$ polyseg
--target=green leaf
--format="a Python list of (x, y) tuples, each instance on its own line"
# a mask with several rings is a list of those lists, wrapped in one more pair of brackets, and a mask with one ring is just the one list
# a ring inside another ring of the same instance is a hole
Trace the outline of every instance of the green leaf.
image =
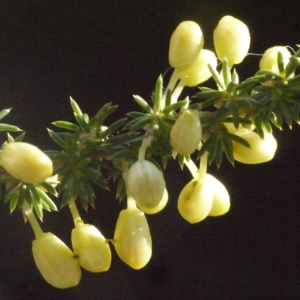
[(230, 139), (230, 136), (226, 135), (227, 136), (222, 139), (223, 149), (224, 153), (225, 152), (227, 158), (232, 165), (234, 165), (234, 161), (235, 161), (233, 152), (233, 148), (232, 139)]
[(78, 126), (77, 125), (70, 122), (64, 121), (56, 121), (51, 123), (53, 124), (53, 125), (57, 127), (69, 130), (74, 131), (76, 130)]
[(90, 128), (88, 123), (87, 122), (85, 117), (83, 116), (85, 115), (80, 115), (75, 112), (74, 113), (75, 118), (83, 132), (87, 133), (90, 132)]
[(228, 133), (227, 135), (231, 140), (241, 144), (246, 147), (249, 148), (250, 148), (250, 144), (244, 139), (237, 135), (232, 133)]
[(1, 123), (0, 124), (0, 132), (8, 131), (17, 132), (22, 131), (19, 127), (12, 125)]
[(13, 195), (9, 198), (10, 204), (10, 213), (12, 213), (16, 208), (18, 204), (19, 196), (17, 195)]
[(56, 133), (53, 131), (49, 129), (47, 129), (49, 135), (52, 140), (57, 144), (64, 149), (66, 149), (66, 145), (64, 140)]
[(186, 99), (177, 102), (168, 106), (163, 109), (163, 113), (169, 113), (173, 111), (175, 111), (182, 108), (187, 108), (189, 103), (190, 103), (190, 101), (188, 97), (184, 98)]
[(162, 99), (162, 93), (163, 83), (162, 76), (160, 75), (156, 82), (155, 88), (154, 99), (154, 110), (155, 112), (159, 111), (161, 99)]
[(70, 101), (73, 112), (79, 116), (83, 116), (83, 114), (79, 106), (75, 100), (70, 97)]
[(146, 116), (145, 115), (145, 113), (133, 111), (126, 114), (127, 115), (132, 118), (137, 118)]
[(0, 111), (0, 120), (4, 118), (5, 116), (9, 114), (12, 108), (8, 108), (10, 109), (4, 109)]
[(116, 198), (120, 200), (119, 201), (123, 200), (126, 196), (127, 192), (126, 194), (126, 187), (125, 182), (122, 176), (121, 176), (117, 186), (116, 193)]
[(101, 137), (104, 138), (108, 136), (118, 129), (119, 128), (125, 123), (127, 119), (125, 118), (123, 118), (118, 120), (112, 124), (102, 133), (101, 132)]
[(284, 71), (284, 59), (281, 51), (278, 51), (277, 55), (277, 59), (278, 69), (280, 73), (283, 73)]
[(151, 116), (145, 115), (147, 116), (142, 117), (132, 120), (133, 122), (131, 123), (130, 121), (130, 126), (128, 126), (129, 122), (124, 128), (126, 129), (130, 129), (131, 133), (132, 132), (138, 131), (137, 130), (142, 128), (147, 124), (152, 122), (152, 120)]
[(147, 112), (152, 114), (153, 113), (153, 109), (151, 107), (144, 99), (137, 95), (133, 95), (134, 99), (137, 103), (140, 106)]

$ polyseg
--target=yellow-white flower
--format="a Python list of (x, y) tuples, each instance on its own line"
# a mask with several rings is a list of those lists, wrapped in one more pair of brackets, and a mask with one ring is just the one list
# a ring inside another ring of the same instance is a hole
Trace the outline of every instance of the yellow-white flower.
[(213, 202), (213, 194), (212, 187), (205, 176), (201, 179), (193, 179), (184, 187), (179, 196), (178, 203), (178, 209), (181, 216), (186, 220), (191, 223), (196, 223), (201, 221), (206, 218), (211, 210)]
[(163, 198), (165, 191), (166, 186), (164, 178), (162, 172), (151, 162), (143, 159), (135, 162), (129, 169), (127, 182), (128, 186), (128, 192), (136, 202), (138, 206), (149, 208), (156, 207)]
[(118, 218), (116, 225), (114, 236), (114, 243), (115, 249), (120, 259), (134, 269), (140, 269), (144, 267), (149, 261), (152, 255), (152, 241), (150, 232), (148, 224), (145, 216), (143, 212), (136, 208), (131, 207), (121, 211)]
[(215, 29), (213, 36), (215, 49), (218, 57), (221, 62), (227, 59), (230, 67), (235, 64), (241, 63), (247, 54), (250, 46), (250, 35), (249, 30), (246, 24), (239, 20), (231, 16), (227, 15), (222, 18)]
[(3, 149), (0, 153), (0, 165), (9, 173), (15, 178), (26, 183), (39, 183), (44, 181), (51, 176), (53, 171), (53, 167), (51, 159), (38, 148), (36, 146), (23, 142), (12, 142), (6, 144)]
[(208, 184), (212, 187), (213, 197), (213, 201), (211, 209), (208, 215), (209, 216), (219, 216), (224, 214), (228, 212), (230, 208), (230, 197), (228, 192), (225, 186), (218, 180), (213, 176), (209, 174), (206, 174), (205, 176), (207, 183)]
[(199, 55), (193, 64), (188, 68), (184, 68), (182, 71), (180, 67), (176, 69), (178, 70), (179, 76), (182, 81), (186, 86), (193, 87), (199, 85), (199, 84), (204, 82), (210, 78), (212, 76), (207, 64), (211, 64), (212, 68), (216, 68), (217, 66), (217, 59), (215, 55), (212, 51), (206, 49), (202, 49)]
[(277, 149), (277, 142), (273, 135), (265, 130), (263, 139), (255, 132), (246, 128), (242, 128), (235, 132), (235, 134), (246, 140), (250, 144), (250, 148), (248, 148), (239, 143), (233, 141), (233, 149), (234, 159), (242, 163), (247, 164), (254, 164), (263, 163), (271, 160), (274, 156)]
[(88, 271), (93, 272), (102, 272), (108, 270), (111, 264), (111, 253), (110, 248), (106, 240), (102, 234), (95, 226), (79, 222), (76, 226), (72, 231), (71, 237), (74, 253), (78, 258), (81, 266)]
[(260, 61), (259, 66), (260, 70), (264, 69), (269, 70), (277, 74), (278, 75), (284, 75), (279, 72), (277, 60), (278, 54), (279, 51), (282, 54), (284, 66), (286, 66), (289, 61), (289, 59), (291, 56), (291, 54), (287, 48), (283, 46), (275, 46), (270, 48), (269, 48), (264, 52), (263, 56)]
[(35, 262), (38, 269), (45, 280), (54, 287), (63, 289), (72, 287), (78, 285), (80, 281), (81, 277), (81, 270), (79, 262), (67, 245), (61, 241), (58, 237), (53, 234), (49, 232), (47, 233), (41, 233), (33, 242), (32, 247), (32, 251)]
[(192, 154), (199, 146), (201, 141), (202, 135), (202, 130), (198, 113), (196, 111), (187, 109), (178, 118), (172, 128), (170, 134), (170, 143), (174, 150), (178, 153), (185, 156)]
[(171, 66), (176, 68), (179, 67), (183, 68), (187, 68), (197, 59), (202, 48), (204, 44), (204, 40), (201, 29), (198, 24), (192, 21), (182, 21), (178, 26), (173, 33), (170, 40), (169, 53), (169, 62)]

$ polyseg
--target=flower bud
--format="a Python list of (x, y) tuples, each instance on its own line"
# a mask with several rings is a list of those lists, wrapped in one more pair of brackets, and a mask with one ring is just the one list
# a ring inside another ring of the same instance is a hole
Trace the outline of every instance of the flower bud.
[(248, 148), (239, 143), (233, 141), (233, 149), (234, 159), (242, 163), (247, 164), (254, 164), (263, 163), (271, 160), (274, 156), (277, 149), (277, 142), (273, 135), (265, 130), (264, 134), (264, 138), (262, 140), (257, 133), (245, 128), (243, 128), (238, 130), (235, 134), (246, 140), (250, 144), (250, 148)]
[(173, 33), (170, 40), (169, 53), (169, 62), (171, 66), (176, 68), (179, 67), (189, 67), (197, 58), (204, 44), (204, 40), (201, 29), (198, 24), (192, 21), (185, 21), (180, 23)]
[(166, 205), (168, 201), (168, 193), (166, 188), (163, 195), (163, 196), (161, 200), (156, 206), (152, 208), (146, 207), (139, 205), (138, 206), (139, 209), (143, 212), (147, 214), (155, 214), (163, 210)]
[(193, 87), (208, 80), (212, 75), (208, 67), (208, 63), (209, 64), (214, 68), (218, 67), (217, 66), (217, 59), (214, 53), (215, 52), (209, 51), (211, 50), (202, 49), (198, 57), (192, 65), (187, 69), (185, 68), (182, 72), (180, 67), (178, 68), (177, 69), (179, 73), (180, 78), (186, 86)]
[(143, 212), (136, 208), (128, 208), (121, 211), (118, 218), (116, 225), (114, 236), (114, 243), (115, 249), (119, 257), (127, 264), (134, 269), (140, 269), (144, 267), (149, 261), (152, 255), (152, 241), (148, 224), (145, 216)]
[(51, 176), (53, 171), (53, 167), (51, 159), (38, 148), (35, 146), (27, 143), (21, 142), (12, 142), (5, 145), (3, 149), (0, 153), (0, 164), (10, 174), (17, 179), (26, 183), (39, 183), (44, 181)]
[(207, 217), (212, 207), (213, 199), (213, 195), (212, 186), (205, 176), (202, 180), (194, 179), (192, 180), (184, 187), (179, 196), (178, 203), (178, 209), (181, 216), (186, 220), (191, 223), (196, 223), (201, 221)]
[(211, 209), (208, 215), (209, 216), (219, 216), (224, 214), (228, 212), (230, 208), (230, 197), (226, 188), (221, 182), (211, 175), (210, 174), (206, 174), (205, 176), (208, 183), (206, 184), (210, 184), (212, 188), (213, 196), (213, 201)]
[(38, 269), (45, 280), (54, 287), (63, 289), (68, 288), (75, 286), (80, 282), (81, 276), (81, 271), (78, 259), (74, 255), (72, 251), (68, 248), (66, 244), (53, 234), (49, 232), (47, 233), (43, 233), (36, 238), (33, 242), (32, 247), (32, 251), (35, 262)]
[(213, 36), (215, 49), (217, 54), (220, 61), (224, 61), (226, 57), (230, 68), (232, 65), (241, 63), (247, 54), (250, 46), (250, 34), (247, 26), (241, 21), (231, 16), (224, 16), (219, 22), (216, 28), (215, 28)]
[(197, 112), (192, 110), (185, 110), (178, 118), (172, 128), (170, 134), (170, 143), (174, 150), (180, 154), (186, 156), (191, 154), (198, 148), (201, 141), (202, 135), (202, 130), (199, 117)]
[(79, 223), (72, 231), (71, 237), (74, 253), (78, 258), (81, 266), (88, 271), (93, 272), (102, 272), (108, 270), (110, 266), (111, 262), (111, 253), (110, 248), (104, 237), (101, 233), (95, 226), (88, 224)]
[(286, 66), (289, 61), (289, 59), (291, 56), (291, 54), (287, 48), (283, 46), (275, 46), (268, 49), (264, 52), (263, 56), (260, 61), (259, 66), (260, 70), (264, 69), (269, 70), (273, 72), (278, 75), (281, 75), (278, 68), (278, 63), (277, 59), (278, 55), (278, 52), (281, 52), (283, 59), (284, 66)]
[(150, 208), (157, 206), (162, 199), (165, 191), (165, 181), (162, 173), (152, 162), (145, 160), (137, 160), (130, 168), (128, 174), (128, 192), (136, 202), (138, 206)]

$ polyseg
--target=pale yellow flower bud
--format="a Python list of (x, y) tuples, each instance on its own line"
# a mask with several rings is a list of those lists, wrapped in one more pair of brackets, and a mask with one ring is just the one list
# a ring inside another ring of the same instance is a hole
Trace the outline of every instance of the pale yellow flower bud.
[(121, 211), (118, 218), (116, 225), (114, 236), (114, 245), (117, 253), (121, 260), (127, 264), (134, 269), (140, 269), (144, 267), (149, 261), (152, 255), (152, 241), (150, 232), (148, 224), (145, 216), (143, 212), (136, 208), (128, 208)]
[(284, 66), (286, 66), (289, 61), (289, 59), (291, 56), (291, 54), (287, 48), (283, 46), (275, 46), (268, 49), (264, 52), (263, 56), (260, 61), (259, 66), (260, 70), (264, 69), (269, 70), (277, 74), (277, 75), (281, 75), (278, 68), (277, 58), (278, 56), (278, 52), (282, 52), (281, 53), (283, 57)]
[(202, 135), (202, 130), (198, 113), (192, 110), (185, 110), (178, 118), (172, 128), (170, 134), (170, 143), (174, 150), (180, 154), (186, 156), (191, 154), (198, 148), (201, 141)]
[(78, 258), (81, 266), (88, 271), (93, 272), (102, 272), (108, 270), (110, 266), (111, 262), (111, 253), (110, 248), (104, 237), (101, 233), (95, 226), (88, 224), (79, 223), (72, 231), (71, 237), (74, 253)]
[(211, 209), (208, 215), (209, 216), (219, 216), (224, 214), (228, 212), (230, 208), (230, 197), (226, 188), (221, 182), (211, 175), (206, 173), (205, 177), (208, 183), (206, 183), (211, 185), (213, 193), (213, 201)]
[(53, 171), (53, 167), (51, 159), (38, 148), (36, 146), (23, 142), (12, 142), (5, 145), (3, 149), (0, 153), (0, 165), (9, 173), (15, 178), (26, 183), (39, 183), (44, 181), (51, 176)]
[(209, 79), (212, 75), (208, 67), (208, 63), (209, 64), (214, 68), (218, 67), (217, 66), (217, 59), (214, 53), (215, 52), (209, 51), (211, 50), (202, 49), (198, 57), (195, 61), (191, 66), (191, 67), (187, 69), (185, 68), (182, 72), (180, 67), (176, 69), (179, 73), (180, 78), (186, 86), (193, 87)]
[(222, 61), (227, 58), (230, 68), (232, 65), (241, 63), (247, 54), (250, 46), (250, 34), (247, 25), (241, 21), (231, 16), (224, 16), (219, 22), (217, 26), (214, 31), (213, 38), (216, 51), (218, 58)]
[(74, 255), (72, 251), (68, 248), (66, 244), (53, 234), (49, 232), (47, 233), (43, 233), (36, 238), (33, 242), (32, 247), (32, 251), (35, 262), (38, 269), (45, 280), (54, 287), (63, 289), (68, 288), (75, 286), (80, 282), (81, 276), (81, 270), (78, 259)]
[(265, 130), (264, 134), (264, 138), (262, 140), (259, 135), (255, 132), (245, 128), (240, 128), (235, 134), (243, 138), (250, 144), (250, 149), (237, 142), (233, 142), (233, 149), (234, 159), (242, 163), (247, 164), (254, 164), (263, 163), (271, 160), (274, 156), (277, 149), (277, 142), (273, 135)]
[(201, 29), (198, 24), (192, 21), (185, 21), (180, 23), (173, 33), (170, 40), (169, 53), (169, 62), (172, 67), (188, 67), (196, 60), (204, 44), (204, 40)]
[(162, 199), (165, 192), (165, 181), (162, 173), (152, 162), (145, 160), (137, 160), (130, 168), (128, 174), (128, 192), (132, 198), (136, 201), (137, 205), (142, 207), (151, 208), (156, 207)]
[(192, 180), (184, 187), (179, 196), (178, 203), (178, 209), (181, 216), (186, 220), (191, 223), (196, 223), (201, 221), (206, 218), (211, 210), (213, 202), (213, 194), (212, 187), (205, 177), (201, 180), (195, 179)]
[(138, 208), (143, 212), (147, 214), (155, 214), (163, 210), (166, 205), (168, 201), (168, 194), (167, 189), (165, 189), (164, 194), (161, 200), (157, 205), (152, 208), (147, 207), (140, 205), (138, 205)]

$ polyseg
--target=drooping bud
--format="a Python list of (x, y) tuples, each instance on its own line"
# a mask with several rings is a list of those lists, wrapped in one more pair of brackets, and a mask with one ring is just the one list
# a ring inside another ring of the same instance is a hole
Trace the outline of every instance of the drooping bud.
[(264, 136), (263, 140), (256, 132), (245, 128), (240, 128), (235, 134), (243, 138), (250, 144), (250, 149), (241, 144), (233, 141), (233, 149), (234, 159), (242, 163), (247, 164), (257, 164), (266, 162), (271, 160), (274, 156), (277, 149), (277, 141), (271, 133), (264, 131)]
[(198, 57), (192, 65), (191, 63), (191, 67), (187, 69), (185, 67), (181, 72), (181, 67), (177, 68), (178, 73), (179, 71), (179, 76), (180, 78), (186, 86), (193, 87), (208, 80), (212, 75), (208, 67), (208, 63), (209, 64), (214, 68), (218, 67), (217, 66), (217, 59), (215, 55), (212, 51), (206, 49), (202, 49)]
[(128, 192), (136, 202), (138, 206), (149, 208), (153, 208), (157, 206), (164, 196), (166, 184), (162, 173), (152, 162), (145, 160), (137, 160), (130, 168), (128, 174)]
[(213, 194), (212, 187), (205, 177), (201, 180), (195, 179), (192, 180), (184, 187), (179, 196), (178, 203), (178, 209), (181, 216), (186, 220), (191, 223), (196, 223), (201, 221), (206, 218), (211, 210), (213, 201)]
[(110, 266), (111, 262), (111, 253), (110, 248), (106, 240), (102, 234), (95, 226), (88, 224), (79, 223), (72, 231), (71, 237), (74, 253), (78, 258), (81, 266), (88, 271), (93, 272), (102, 272), (108, 270)]
[(36, 146), (23, 142), (12, 142), (6, 144), (3, 149), (0, 153), (0, 164), (10, 174), (17, 179), (26, 183), (39, 183), (44, 181), (51, 176), (53, 171), (53, 167), (51, 159), (38, 148)]
[(187, 109), (178, 118), (172, 128), (170, 134), (170, 143), (174, 150), (180, 154), (186, 156), (192, 154), (199, 146), (201, 141), (202, 135), (202, 130), (199, 117), (197, 111)]
[(80, 282), (81, 276), (81, 270), (78, 259), (74, 255), (72, 251), (68, 248), (66, 244), (53, 234), (49, 232), (47, 233), (43, 233), (36, 238), (33, 242), (32, 247), (32, 251), (35, 262), (38, 269), (45, 280), (54, 287), (63, 289), (68, 288), (75, 286)]
[(184, 68), (184, 67), (188, 68), (198, 57), (201, 50), (204, 44), (204, 40), (201, 29), (198, 24), (192, 21), (185, 21), (180, 23), (173, 33), (170, 40), (169, 53), (169, 62), (171, 66), (176, 68), (179, 67)]
[(215, 49), (218, 57), (220, 61), (224, 61), (226, 58), (230, 67), (235, 64), (241, 63), (247, 54), (250, 46), (250, 34), (247, 25), (241, 21), (231, 16), (224, 16), (219, 22), (216, 28), (215, 28), (213, 36)]
[(211, 175), (206, 173), (205, 177), (208, 183), (206, 184), (210, 184), (212, 188), (213, 196), (213, 201), (211, 209), (208, 215), (209, 216), (219, 216), (224, 214), (228, 212), (230, 208), (230, 197), (226, 188), (221, 182)]
[(268, 49), (264, 52), (263, 56), (260, 61), (259, 66), (260, 70), (264, 69), (269, 70), (277, 74), (277, 75), (281, 75), (281, 74), (278, 68), (278, 52), (282, 53), (283, 63), (285, 67), (289, 61), (289, 59), (291, 56), (291, 54), (287, 48), (283, 46), (275, 46)]
[(161, 200), (157, 205), (152, 208), (143, 206), (142, 205), (138, 205), (138, 208), (143, 212), (147, 214), (155, 214), (163, 210), (166, 205), (168, 201), (168, 194), (167, 189), (165, 189), (164, 194)]
[(136, 208), (128, 208), (121, 211), (118, 218), (116, 225), (114, 236), (114, 245), (117, 253), (121, 260), (127, 264), (134, 269), (140, 269), (144, 267), (149, 261), (152, 255), (152, 241), (150, 232), (148, 224), (145, 216), (143, 212)]

